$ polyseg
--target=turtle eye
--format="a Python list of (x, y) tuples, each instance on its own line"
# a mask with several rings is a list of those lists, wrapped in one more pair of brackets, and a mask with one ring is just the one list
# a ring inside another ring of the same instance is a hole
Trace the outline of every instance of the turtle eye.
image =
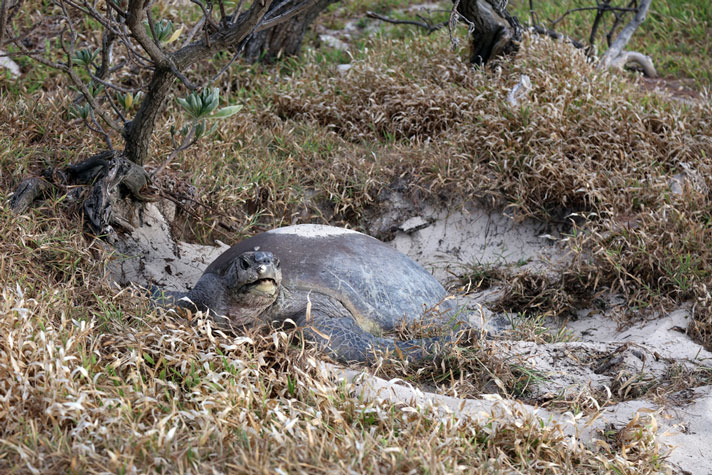
[(243, 256), (239, 259), (240, 266), (243, 270), (247, 270), (250, 266), (250, 264), (247, 258)]
[(273, 264), (275, 268), (280, 268), (280, 263), (279, 259), (275, 256), (273, 260)]

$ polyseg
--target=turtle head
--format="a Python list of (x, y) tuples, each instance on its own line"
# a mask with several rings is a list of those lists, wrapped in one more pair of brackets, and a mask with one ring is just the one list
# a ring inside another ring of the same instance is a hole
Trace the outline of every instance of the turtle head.
[(231, 263), (226, 272), (225, 277), (227, 287), (235, 299), (243, 295), (249, 295), (264, 296), (268, 298), (275, 298), (278, 292), (282, 277), (279, 260), (270, 252), (260, 251), (250, 251), (241, 254)]
[(227, 315), (232, 323), (244, 326), (249, 326), (257, 321), (261, 320), (260, 316), (278, 297), (282, 279), (279, 259), (270, 252), (262, 251), (248, 251), (237, 256), (230, 264), (226, 270), (223, 279), (226, 291), (225, 302), (227, 309)]

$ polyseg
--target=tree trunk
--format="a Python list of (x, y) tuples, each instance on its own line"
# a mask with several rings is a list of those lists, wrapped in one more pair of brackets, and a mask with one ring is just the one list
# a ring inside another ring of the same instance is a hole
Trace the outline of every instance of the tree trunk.
[[(457, 12), (473, 27), (470, 62), (482, 66), (490, 60), (499, 56), (515, 53), (518, 49), (522, 33), (522, 29), (517, 19), (509, 14), (504, 8), (500, 8), (504, 2), (493, 0), (455, 0)], [(492, 2), (499, 3), (494, 6)]]
[(132, 121), (126, 124), (123, 135), (126, 143), (125, 154), (127, 159), (139, 165), (143, 165), (147, 157), (152, 136), (158, 116), (162, 111), (174, 80), (172, 72), (167, 69), (157, 69), (154, 73), (147, 92), (136, 115)]
[[(258, 61), (273, 62), (281, 57), (299, 54), (304, 35), (311, 24), (324, 9), (338, 0), (317, 0), (311, 7), (278, 26), (255, 34), (247, 39), (244, 49), (244, 57), (249, 61), (254, 62)], [(272, 6), (279, 7), (280, 2), (273, 2)]]

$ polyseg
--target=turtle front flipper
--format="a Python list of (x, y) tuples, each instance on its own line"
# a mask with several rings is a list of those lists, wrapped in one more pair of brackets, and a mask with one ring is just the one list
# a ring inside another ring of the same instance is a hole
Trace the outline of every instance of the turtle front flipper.
[(373, 362), (379, 354), (389, 354), (412, 360), (419, 360), (437, 353), (443, 346), (452, 342), (452, 337), (448, 336), (402, 341), (379, 337), (367, 332), (360, 327), (352, 317), (334, 317), (322, 314), (318, 310), (311, 312), (309, 320), (303, 317), (297, 321), (304, 334), (305, 338), (315, 343), (324, 351), (341, 363), (358, 362)]

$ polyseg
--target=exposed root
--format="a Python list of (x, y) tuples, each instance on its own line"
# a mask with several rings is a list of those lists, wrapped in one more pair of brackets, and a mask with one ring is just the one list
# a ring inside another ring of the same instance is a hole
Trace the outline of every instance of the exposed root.
[(34, 201), (46, 195), (48, 191), (54, 188), (64, 190), (69, 186), (84, 185), (91, 188), (83, 204), (84, 214), (93, 233), (102, 234), (111, 233), (112, 214), (111, 205), (122, 193), (129, 195), (136, 200), (145, 201), (146, 197), (140, 192), (149, 184), (149, 177), (146, 171), (140, 166), (111, 151), (105, 151), (91, 157), (75, 165), (70, 165), (60, 169), (49, 169), (44, 171), (41, 177), (33, 177), (23, 180), (10, 199), (10, 207), (18, 214), (27, 210)]
[(51, 183), (44, 179), (39, 177), (30, 177), (22, 181), (11, 197), (9, 203), (11, 208), (17, 213), (24, 213), (34, 201), (42, 196), (52, 187)]

